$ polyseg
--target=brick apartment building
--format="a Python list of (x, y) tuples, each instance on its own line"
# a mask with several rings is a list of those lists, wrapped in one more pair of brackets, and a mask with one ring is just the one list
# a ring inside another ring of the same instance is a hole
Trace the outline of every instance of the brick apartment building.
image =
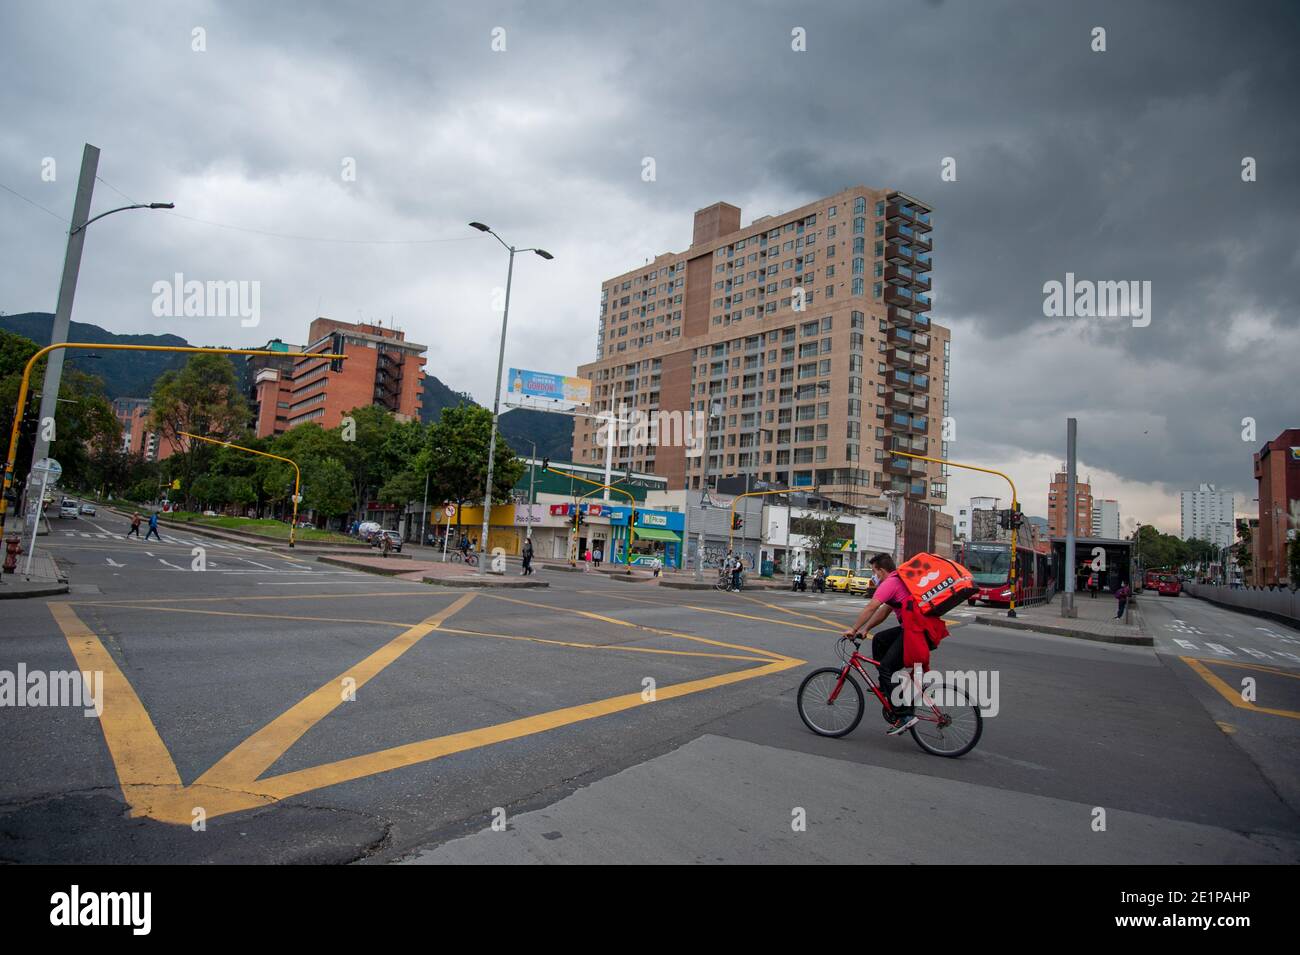
[[(417, 419), (421, 410), (426, 346), (406, 341), (404, 331), (373, 324), (351, 323), (319, 318), (310, 323), (307, 346), (291, 346), (277, 340), (267, 344), (268, 350), (285, 351), (284, 357), (249, 356), (253, 380), (250, 399), (254, 412), (254, 430), (258, 437), (272, 436), (312, 420), (326, 429), (336, 427), (351, 409), (372, 404), (385, 408), (402, 420)], [(338, 371), (330, 371), (330, 355), (347, 354)]]
[(122, 428), (122, 449), (133, 456), (137, 455), (148, 461), (161, 461), (171, 456), (175, 449), (170, 441), (164, 440), (158, 432), (149, 428), (150, 398), (121, 397), (112, 402), (113, 411)]
[[(946, 500), (946, 480), (939, 467), (892, 456), (895, 449), (945, 457), (941, 420), (947, 413), (950, 331), (930, 322), (931, 207), (899, 191), (854, 187), (781, 214), (759, 217), (742, 228), (740, 208), (721, 202), (696, 212), (691, 247), (602, 282), (596, 361), (579, 367), (577, 375), (593, 380), (592, 411), (708, 412), (716, 401), (721, 407), (709, 430), (707, 478), (744, 475), (797, 487), (819, 486), (822, 493), (850, 504), (865, 504), (889, 489), (933, 506)], [(699, 489), (705, 482), (706, 457), (688, 455), (685, 446), (616, 447), (615, 466), (666, 476), (670, 488)], [(597, 420), (576, 418), (572, 459), (579, 463), (604, 463)]]
[(1300, 507), (1300, 429), (1286, 429), (1254, 455), (1254, 470), (1258, 491), (1258, 527), (1254, 529), (1255, 558), (1253, 570), (1254, 582), (1261, 585), (1274, 585), (1288, 582), (1287, 546), (1300, 532), (1300, 528), (1289, 523), (1292, 505)]
[[(1048, 494), (1048, 534), (1052, 537), (1065, 537), (1068, 524), (1068, 474), (1063, 470), (1053, 475)], [(1089, 482), (1076, 481), (1076, 504), (1075, 537), (1090, 538), (1093, 533), (1093, 498)]]

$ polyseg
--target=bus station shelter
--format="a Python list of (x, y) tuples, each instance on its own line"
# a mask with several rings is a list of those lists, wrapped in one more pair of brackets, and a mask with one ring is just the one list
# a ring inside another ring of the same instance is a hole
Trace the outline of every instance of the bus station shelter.
[[(1085, 591), (1088, 578), (1093, 572), (1094, 563), (1102, 567), (1099, 571), (1101, 589), (1113, 591), (1123, 582), (1133, 586), (1133, 540), (1081, 537), (1075, 539), (1076, 591)], [(1065, 590), (1066, 572), (1066, 538), (1052, 536), (1051, 541), (1058, 592)]]

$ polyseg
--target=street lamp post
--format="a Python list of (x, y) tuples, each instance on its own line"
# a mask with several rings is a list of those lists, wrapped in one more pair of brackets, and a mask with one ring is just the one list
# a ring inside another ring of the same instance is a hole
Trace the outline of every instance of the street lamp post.
[[(142, 208), (156, 209), (173, 207), (173, 203), (139, 203), (117, 208), (89, 217), (100, 152), (99, 148), (87, 143), (85, 146), (66, 249), (50, 343), (55, 344), (67, 341), (87, 225), (117, 212)], [(38, 427), (33, 445), (32, 466), (49, 455), (49, 441), (44, 423), (55, 419), (57, 398), (61, 383), (64, 355), (63, 350), (57, 350), (48, 356), (42, 387)]]
[(490, 513), (493, 490), (495, 444), (498, 428), (501, 383), (503, 372), (504, 350), (506, 337), (514, 258), (516, 252), (533, 252), (543, 259), (550, 260), (554, 257), (546, 250), (539, 248), (517, 249), (504, 241), (488, 226), (480, 222), (470, 222), (470, 227), (491, 235), (509, 251), (509, 262), (500, 341), (496, 382), (493, 397), (493, 409), (482, 523), (480, 542), (480, 558), (478, 564), (478, 572), (480, 576), (486, 575), (486, 560)]

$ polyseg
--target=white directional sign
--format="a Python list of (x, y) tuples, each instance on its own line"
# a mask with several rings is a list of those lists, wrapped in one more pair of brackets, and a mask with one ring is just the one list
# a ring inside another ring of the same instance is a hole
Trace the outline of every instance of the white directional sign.
[(52, 458), (40, 458), (32, 468), (33, 473), (44, 475), (48, 475), (49, 480), (56, 481), (62, 472), (62, 468), (59, 462)]

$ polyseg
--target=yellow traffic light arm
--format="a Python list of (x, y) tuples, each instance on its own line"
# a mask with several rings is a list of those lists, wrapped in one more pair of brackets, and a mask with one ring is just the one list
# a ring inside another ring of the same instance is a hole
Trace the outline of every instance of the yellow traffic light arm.
[(190, 438), (246, 452), (255, 455), (274, 459), (291, 464), (295, 471), (295, 483), (293, 499), (293, 513), (288, 547), (293, 548), (295, 544), (296, 522), (298, 503), (300, 495), (300, 469), (296, 462), (284, 457), (267, 452), (255, 450), (228, 442), (182, 431), (178, 433)]

